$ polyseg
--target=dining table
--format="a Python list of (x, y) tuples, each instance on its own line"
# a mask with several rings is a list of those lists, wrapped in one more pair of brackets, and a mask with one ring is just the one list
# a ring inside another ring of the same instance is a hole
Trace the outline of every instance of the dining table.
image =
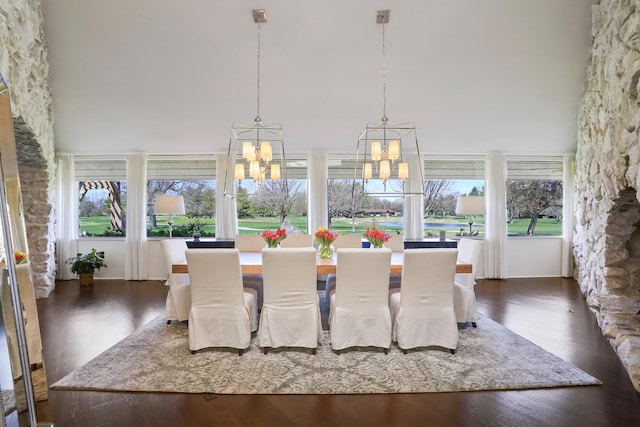
[[(262, 252), (239, 252), (241, 268), (243, 274), (262, 274)], [(336, 274), (337, 258), (335, 254), (332, 258), (326, 259), (322, 259), (317, 254), (316, 262), (318, 275), (332, 274)], [(392, 252), (390, 274), (402, 274), (404, 252)], [(456, 266), (456, 273), (472, 273), (472, 264), (458, 263)], [(188, 273), (188, 268), (187, 264), (172, 264), (172, 273)]]

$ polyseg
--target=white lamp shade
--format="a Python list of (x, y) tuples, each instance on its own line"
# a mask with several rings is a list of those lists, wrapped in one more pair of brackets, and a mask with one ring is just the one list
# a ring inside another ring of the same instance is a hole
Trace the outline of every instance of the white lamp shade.
[(234, 175), (235, 179), (240, 180), (246, 179), (245, 178), (245, 174), (244, 165), (240, 163), (236, 163), (235, 166), (235, 170)]
[(281, 179), (280, 169), (280, 165), (278, 164), (272, 164), (271, 167), (271, 179), (273, 180), (277, 180)]
[(399, 178), (404, 180), (408, 178), (409, 176), (409, 170), (408, 163), (402, 162), (404, 163), (399, 163), (398, 174)]
[(456, 214), (463, 215), (481, 215), (486, 213), (485, 201), (483, 196), (461, 196), (457, 199), (456, 210)]
[(378, 141), (374, 141), (371, 145), (371, 159), (374, 161), (380, 161), (382, 157), (382, 152), (381, 143)]
[(385, 180), (389, 179), (391, 175), (390, 170), (390, 164), (389, 160), (382, 160), (380, 163), (380, 179)]
[(259, 161), (255, 160), (251, 160), (249, 166), (250, 164), (249, 171), (249, 176), (257, 180), (260, 174), (260, 168)]
[(396, 140), (391, 140), (389, 144), (388, 155), (390, 160), (394, 161), (398, 159), (400, 156), (400, 141)]
[(363, 178), (367, 180), (370, 179), (372, 179), (372, 164), (370, 163), (365, 163), (364, 165), (363, 174)]
[(242, 156), (246, 159), (250, 161), (250, 160), (254, 160), (255, 156), (255, 148), (252, 143), (252, 142), (248, 141), (243, 142)]
[(261, 144), (261, 159), (266, 162), (270, 162), (273, 158), (271, 145), (269, 141), (262, 141)]
[(161, 195), (156, 197), (154, 210), (156, 214), (185, 214), (185, 210), (183, 196), (179, 195)]

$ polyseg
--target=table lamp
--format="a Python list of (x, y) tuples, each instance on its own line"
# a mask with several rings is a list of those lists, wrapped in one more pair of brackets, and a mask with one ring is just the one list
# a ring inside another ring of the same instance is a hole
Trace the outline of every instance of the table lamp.
[(473, 215), (484, 215), (486, 211), (484, 196), (460, 196), (457, 200), (456, 208), (455, 210), (457, 215), (469, 215), (469, 235), (472, 236)]
[(155, 214), (168, 214), (169, 216), (168, 222), (169, 228), (169, 237), (172, 238), (172, 226), (173, 224), (172, 215), (177, 214), (185, 214), (185, 212), (183, 196), (179, 195), (161, 195), (156, 197), (154, 210)]

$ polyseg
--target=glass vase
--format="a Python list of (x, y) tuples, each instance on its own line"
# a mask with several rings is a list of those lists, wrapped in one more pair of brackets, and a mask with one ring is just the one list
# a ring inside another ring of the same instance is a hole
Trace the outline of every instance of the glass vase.
[(319, 255), (321, 259), (331, 259), (334, 253), (334, 249), (332, 245), (323, 245), (319, 247)]

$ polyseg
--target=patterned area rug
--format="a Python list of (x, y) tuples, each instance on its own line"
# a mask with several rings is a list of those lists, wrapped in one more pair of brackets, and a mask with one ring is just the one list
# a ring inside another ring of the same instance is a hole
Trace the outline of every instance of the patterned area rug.
[(188, 329), (185, 323), (166, 325), (163, 316), (159, 316), (113, 347), (51, 386), (57, 389), (236, 394), (339, 394), (414, 393), (517, 389), (602, 384), (598, 380), (487, 318), (479, 319), (478, 328), (461, 329), (456, 355), (440, 349), (420, 349), (404, 354), (394, 345), (386, 356), (380, 349), (356, 349), (344, 351), (339, 356), (332, 352), (327, 331), (315, 357), (307, 350), (270, 350), (266, 356), (260, 350), (254, 337), (249, 351), (240, 357), (235, 350), (204, 349), (192, 356), (188, 348)]

